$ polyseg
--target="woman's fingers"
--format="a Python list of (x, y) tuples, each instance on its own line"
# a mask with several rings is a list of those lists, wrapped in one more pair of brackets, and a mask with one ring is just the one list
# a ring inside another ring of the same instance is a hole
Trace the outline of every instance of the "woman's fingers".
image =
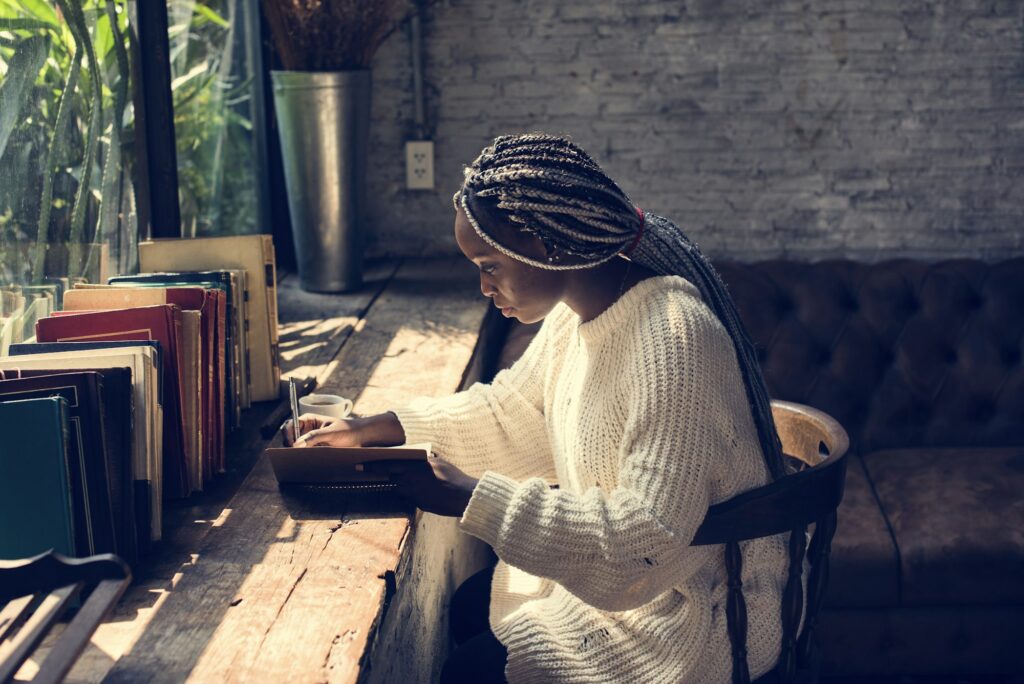
[[(304, 414), (298, 417), (299, 431), (298, 437), (300, 438), (314, 431), (326, 428), (337, 423), (338, 419), (333, 417), (329, 417), (316, 414)], [(290, 446), (299, 441), (296, 436), (293, 421), (289, 418), (282, 427), (285, 434), (285, 442), (286, 446)]]
[(321, 421), (319, 426), (303, 434), (295, 441), (294, 446), (298, 447), (317, 446), (330, 446), (339, 447), (362, 446), (359, 437), (352, 427), (349, 422), (343, 419), (329, 419), (325, 421)]

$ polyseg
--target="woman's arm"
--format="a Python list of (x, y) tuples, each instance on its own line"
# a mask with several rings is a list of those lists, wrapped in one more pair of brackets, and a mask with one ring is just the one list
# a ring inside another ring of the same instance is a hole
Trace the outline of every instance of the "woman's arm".
[(656, 325), (666, 325), (665, 312), (651, 312), (658, 320), (643, 331), (643, 341), (634, 346), (627, 366), (630, 408), (623, 436), (617, 484), (606, 491), (595, 486), (582, 493), (551, 489), (538, 478), (522, 482), (490, 471), (481, 477), (461, 521), (462, 529), (492, 545), (501, 559), (532, 574), (550, 578), (590, 604), (605, 610), (624, 610), (640, 606), (687, 579), (719, 549), (689, 545), (711, 502), (712, 466), (716, 459), (728, 459), (739, 438), (734, 432), (733, 410), (746, 410), (747, 403), (733, 348), (725, 331), (707, 308), (690, 306), (679, 315), (673, 314), (669, 333)]
[(544, 381), (552, 352), (552, 341), (558, 334), (558, 328), (566, 322), (564, 312), (557, 309), (548, 316), (521, 357), (511, 367), (498, 372), (490, 383), (476, 383), (465, 390), (445, 397), (421, 397), (393, 410), (408, 442), (430, 442), (435, 452), (472, 477), (477, 477), (488, 469), (514, 478), (539, 477), (554, 481), (555, 477), (543, 408)]

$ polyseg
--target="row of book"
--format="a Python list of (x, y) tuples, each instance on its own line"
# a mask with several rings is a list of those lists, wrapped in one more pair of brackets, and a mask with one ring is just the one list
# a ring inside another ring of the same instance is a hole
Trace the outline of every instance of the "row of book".
[(269, 235), (227, 237), (146, 241), (139, 245), (140, 274), (112, 277), (105, 283), (52, 283), (45, 298), (31, 292), (35, 312), (34, 337), (22, 333), (23, 341), (8, 340), (0, 365), (0, 430), (10, 437), (0, 445), (0, 558), (22, 558), (53, 548), (72, 557), (113, 551), (133, 563), (161, 539), (163, 500), (190, 496), (226, 469), (226, 434), (239, 426), (243, 411), (254, 402), (278, 399), (280, 379), (274, 249)]

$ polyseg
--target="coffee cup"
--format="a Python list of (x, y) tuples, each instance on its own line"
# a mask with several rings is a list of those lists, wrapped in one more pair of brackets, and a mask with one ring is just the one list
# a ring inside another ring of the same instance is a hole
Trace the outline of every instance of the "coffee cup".
[(313, 393), (299, 398), (300, 413), (309, 413), (338, 418), (345, 418), (351, 415), (353, 404), (352, 400), (334, 394), (319, 394)]

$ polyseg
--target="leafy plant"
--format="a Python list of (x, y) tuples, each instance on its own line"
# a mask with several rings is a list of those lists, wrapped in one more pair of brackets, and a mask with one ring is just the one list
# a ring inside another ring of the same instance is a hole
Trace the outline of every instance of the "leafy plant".
[(246, 47), (258, 39), (245, 33), (248, 23), (243, 15), (254, 8), (243, 0), (206, 0), (205, 4), (190, 0), (168, 0), (169, 35), (175, 133), (177, 145), (179, 196), (183, 224), (182, 231), (185, 236), (252, 233), (261, 229), (257, 222), (257, 177), (253, 163), (252, 98), (254, 75)]
[[(49, 276), (98, 276), (100, 245), (109, 245), (114, 272), (130, 272), (135, 266), (137, 234), (132, 183), (134, 114), (130, 97), (127, 0), (0, 0), (0, 285), (39, 282)], [(257, 230), (255, 173), (252, 163), (252, 67), (245, 62), (247, 36), (239, 33), (246, 22), (235, 14), (253, 10), (245, 0), (168, 0), (175, 130), (179, 164), (180, 197), (185, 235), (251, 232)]]
[(122, 147), (132, 123), (127, 105), (129, 74), (127, 55), (127, 13), (125, 0), (0, 0), (0, 273), (0, 283), (40, 283), (49, 275), (97, 276), (96, 244), (104, 240), (114, 245), (121, 270), (125, 270), (133, 256), (134, 216), (123, 210), (124, 186), (131, 181)]

